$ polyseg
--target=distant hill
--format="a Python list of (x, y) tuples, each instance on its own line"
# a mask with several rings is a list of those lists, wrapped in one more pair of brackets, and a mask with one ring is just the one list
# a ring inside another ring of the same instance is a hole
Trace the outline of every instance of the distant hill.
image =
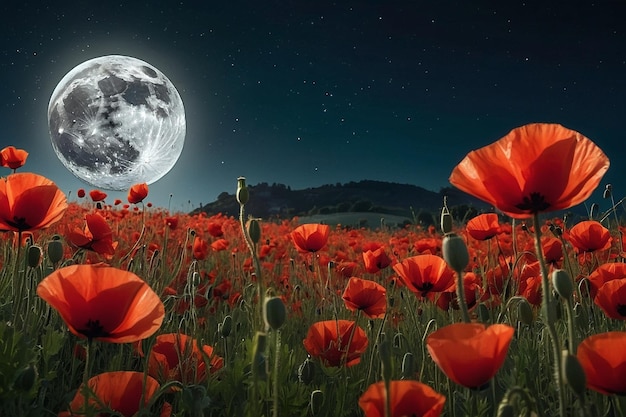
[[(492, 209), (489, 205), (454, 188), (443, 188), (438, 192), (430, 191), (418, 186), (380, 181), (364, 180), (359, 182), (339, 183), (293, 191), (288, 185), (260, 183), (256, 185), (249, 185), (250, 198), (246, 206), (246, 213), (261, 218), (290, 218), (297, 216), (327, 215), (337, 213), (374, 213), (398, 216), (429, 224), (437, 223), (435, 219), (442, 207), (444, 195), (447, 197), (448, 206), (455, 216), (460, 219), (469, 214)], [(194, 211), (194, 213), (202, 211), (210, 215), (220, 213), (230, 216), (239, 216), (239, 205), (234, 194), (222, 192), (216, 201), (209, 203)]]

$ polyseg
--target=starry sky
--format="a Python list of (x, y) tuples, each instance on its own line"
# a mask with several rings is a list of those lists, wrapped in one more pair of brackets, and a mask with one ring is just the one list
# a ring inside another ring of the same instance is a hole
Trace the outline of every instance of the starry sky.
[[(626, 3), (621, 1), (574, 2), (546, 1), (347, 0), (187, 1), (161, 1), (59, 2), (26, 0), (21, 2), (2, 2), (0, 9), (0, 122), (0, 146), (14, 145), (31, 153), (24, 170), (40, 173), (55, 181), (74, 200), (78, 188), (92, 189), (68, 172), (54, 154), (48, 131), (47, 108), (53, 88), (73, 67), (89, 59), (110, 54), (134, 56), (160, 69), (176, 86), (185, 104), (187, 133), (183, 152), (177, 164), (165, 177), (150, 186), (149, 202), (183, 212), (215, 200), (222, 191), (235, 192), (237, 176), (246, 176), (248, 184), (281, 182), (295, 189), (367, 179), (413, 184), (435, 191), (446, 186), (453, 167), (471, 150), (491, 143), (518, 126), (533, 122), (555, 122), (581, 132), (599, 145), (612, 161), (601, 187), (612, 182), (617, 199), (626, 194), (625, 134), (626, 102)], [(125, 193), (109, 192), (110, 198), (125, 197)]]

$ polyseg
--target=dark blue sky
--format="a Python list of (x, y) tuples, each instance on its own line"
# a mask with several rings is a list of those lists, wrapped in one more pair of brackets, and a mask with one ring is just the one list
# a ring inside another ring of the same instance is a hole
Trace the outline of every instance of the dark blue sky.
[[(179, 91), (186, 107), (187, 136), (182, 156), (169, 174), (151, 186), (150, 201), (166, 207), (171, 193), (173, 210), (186, 210), (214, 200), (221, 191), (234, 192), (238, 175), (247, 177), (248, 183), (279, 182), (297, 189), (325, 184), (370, 179), (414, 184), (436, 191), (447, 184), (451, 170), (469, 151), (495, 141), (515, 127), (532, 122), (555, 122), (583, 133), (597, 143), (611, 159), (611, 167), (603, 183), (612, 182), (618, 198), (626, 194), (626, 168), (623, 163), (626, 104), (626, 4), (620, 1), (576, 2), (564, 7), (561, 2), (531, 1), (268, 1), (84, 2), (80, 3), (29, 1), (0, 5), (0, 119), (3, 123), (0, 146), (15, 145), (31, 152), (26, 169), (48, 176), (67, 192), (89, 187), (73, 177), (58, 160), (50, 143), (46, 116), (48, 101), (55, 86), (70, 69), (87, 59), (110, 54), (130, 55), (151, 63), (167, 75)], [(111, 192), (111, 201), (122, 194)]]

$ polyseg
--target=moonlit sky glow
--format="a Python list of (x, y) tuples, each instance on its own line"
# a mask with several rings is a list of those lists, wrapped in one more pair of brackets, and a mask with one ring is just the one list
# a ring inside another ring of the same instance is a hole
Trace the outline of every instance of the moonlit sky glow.
[[(24, 170), (45, 174), (74, 198), (76, 188), (91, 188), (72, 176), (55, 156), (49, 138), (46, 113), (50, 95), (63, 76), (76, 65), (94, 57), (113, 54), (133, 56), (154, 65), (174, 83), (184, 102), (187, 120), (187, 137), (181, 158), (171, 172), (150, 187), (149, 201), (165, 208), (172, 193), (171, 210), (187, 210), (212, 201), (223, 191), (234, 192), (238, 175), (247, 177), (249, 185), (262, 182), (286, 184), (295, 189), (367, 179), (415, 184), (434, 191), (447, 185), (451, 170), (469, 151), (497, 140), (513, 128), (530, 122), (555, 122), (583, 133), (599, 145), (611, 159), (611, 167), (602, 184), (612, 183), (617, 198), (626, 195), (625, 129), (626, 97), (626, 3), (621, 1), (577, 2), (561, 7), (559, 2), (531, 1), (329, 1), (271, 0), (263, 2), (234, 1), (108, 2), (3, 2), (0, 8), (0, 93), (1, 147), (13, 145), (31, 152)], [(110, 192), (109, 202), (126, 194)]]

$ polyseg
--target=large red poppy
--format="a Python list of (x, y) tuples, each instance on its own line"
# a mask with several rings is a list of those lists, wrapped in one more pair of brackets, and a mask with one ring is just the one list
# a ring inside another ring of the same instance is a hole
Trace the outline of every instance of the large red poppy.
[(599, 289), (607, 282), (617, 279), (626, 278), (626, 263), (620, 262), (609, 262), (611, 263), (606, 263), (599, 266), (588, 276), (589, 288), (589, 294), (591, 298), (595, 298)]
[(42, 176), (31, 173), (16, 173), (0, 179), (0, 231), (31, 231), (46, 228), (61, 219), (67, 207), (66, 196), (52, 181)]
[(481, 241), (490, 239), (498, 234), (500, 227), (497, 213), (485, 213), (477, 216), (468, 221), (466, 225), (466, 230), (471, 237)]
[[(223, 367), (223, 358), (215, 355), (213, 347), (204, 344), (201, 349), (198, 345), (198, 341), (188, 335), (177, 333), (169, 333), (157, 336), (149, 356), (148, 374), (161, 382), (170, 381), (179, 381), (185, 384), (195, 384), (203, 382), (209, 374), (215, 372)], [(207, 361), (210, 366), (207, 368)]]
[(361, 356), (365, 351), (368, 345), (368, 339), (364, 330), (353, 321), (345, 320), (328, 320), (317, 322), (311, 325), (303, 342), (305, 349), (311, 356), (319, 359), (325, 366), (332, 367), (338, 367), (344, 365), (348, 367), (358, 364)]
[(609, 394), (626, 395), (626, 361), (626, 332), (621, 332), (613, 331), (590, 336), (583, 340), (578, 346), (576, 355), (586, 375), (587, 387), (598, 392), (605, 394)]
[(600, 223), (592, 220), (588, 220), (586, 221), (582, 221), (573, 226), (567, 233), (567, 237), (578, 253), (599, 251), (609, 249), (611, 245), (612, 238), (609, 230)]
[(323, 248), (326, 244), (330, 233), (330, 228), (328, 225), (318, 224), (303, 224), (292, 231), (291, 236), (293, 242), (299, 252), (316, 252)]
[(622, 320), (626, 320), (626, 278), (617, 279), (611, 280), (603, 284), (597, 291), (597, 293), (594, 299), (595, 304), (597, 305), (603, 310), (607, 317)]
[(149, 191), (147, 183), (138, 183), (140, 184), (135, 184), (131, 186), (128, 192), (127, 199), (129, 203), (133, 204), (137, 204), (143, 201), (147, 196)]
[(444, 292), (454, 285), (454, 272), (448, 266), (444, 259), (438, 256), (429, 254), (424, 254), (406, 258), (401, 262), (394, 265), (393, 268), (400, 277), (404, 284), (413, 292), (424, 297), (433, 292)]
[(349, 310), (354, 311), (361, 310), (363, 314), (372, 319), (377, 318), (384, 318), (387, 306), (386, 295), (386, 289), (382, 286), (374, 281), (366, 280), (356, 277), (351, 277), (349, 280), (342, 296), (344, 303)]
[(385, 390), (385, 385), (383, 381), (370, 385), (366, 391), (361, 395), (358, 402), (359, 406), (365, 413), (365, 417), (401, 417), (405, 416), (426, 417), (437, 417), (442, 413), (446, 398), (427, 385), (417, 381), (411, 380), (394, 380), (390, 382), (390, 394), (391, 416), (386, 416), (385, 412), (387, 396)]
[(535, 123), (514, 129), (507, 135), (492, 144), (471, 152), (454, 168), (449, 180), (456, 187), (493, 205), (506, 214), (515, 218), (526, 218), (536, 213), (566, 209), (582, 202), (587, 199), (598, 185), (609, 166), (609, 159), (593, 142), (581, 134), (557, 124)]
[(143, 279), (128, 271), (119, 269), (102, 264), (74, 265), (58, 269), (44, 279), (37, 287), (37, 294), (59, 312), (71, 332), (80, 337), (115, 343), (126, 343), (141, 340), (154, 334), (161, 326), (164, 316), (164, 307), (159, 297)]
[(117, 244), (113, 242), (113, 238), (112, 231), (110, 227), (103, 216), (98, 213), (85, 214), (86, 224), (83, 230), (76, 228), (68, 232), (68, 240), (77, 247), (93, 251), (100, 254), (114, 255)]
[[(66, 417), (80, 415), (92, 415), (92, 412), (101, 411), (114, 411), (125, 417), (133, 417), (143, 408), (147, 406), (150, 400), (159, 388), (159, 384), (155, 379), (140, 372), (124, 371), (114, 371), (100, 374), (89, 379), (87, 383), (89, 399), (85, 405), (85, 390), (83, 386), (78, 389), (74, 398), (70, 403), (70, 410), (59, 413), (59, 417)], [(95, 415), (110, 415), (101, 413)]]
[(446, 375), (450, 379), (458, 384), (470, 388), (479, 388), (485, 385), (497, 372), (505, 360), (515, 329), (505, 324), (496, 324), (488, 327), (478, 323), (457, 323), (443, 327), (429, 335), (426, 340), (427, 348), (433, 360)]
[(1, 166), (10, 168), (14, 170), (23, 166), (25, 163), (28, 156), (28, 152), (22, 149), (18, 149), (13, 146), (8, 146), (0, 151), (0, 164)]
[(380, 270), (385, 268), (389, 266), (392, 262), (391, 258), (387, 254), (382, 246), (372, 250), (363, 251), (362, 255), (366, 271), (370, 273), (376, 273)]

